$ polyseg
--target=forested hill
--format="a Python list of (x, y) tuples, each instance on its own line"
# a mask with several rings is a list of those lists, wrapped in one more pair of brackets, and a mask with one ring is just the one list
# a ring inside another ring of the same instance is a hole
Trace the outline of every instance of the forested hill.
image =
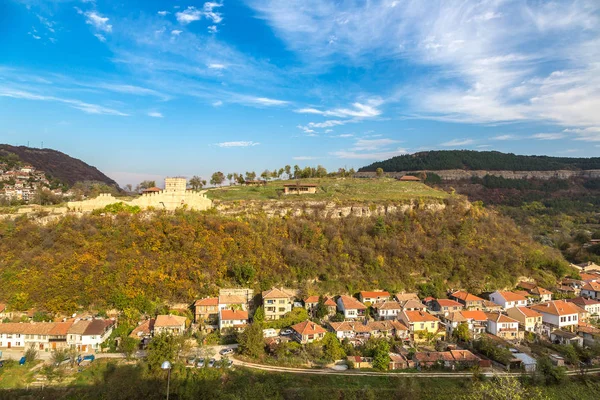
[(124, 309), (132, 307), (145, 312), (154, 311), (153, 304), (165, 301), (186, 302), (218, 292), (218, 287), (249, 286), (260, 292), (274, 285), (299, 288), (303, 294), (351, 294), (360, 290), (385, 289), (391, 292), (419, 290), (425, 296), (443, 297), (447, 288), (465, 288), (476, 293), (514, 286), (521, 276), (533, 277), (545, 287), (551, 286), (568, 271), (568, 265), (558, 251), (538, 244), (525, 234), (508, 218), (474, 204), (470, 207), (458, 199), (450, 199), (445, 209), (435, 212), (417, 210), (380, 217), (342, 218), (335, 220), (315, 217), (269, 218), (264, 215), (244, 218), (230, 218), (211, 213), (180, 210), (174, 213), (148, 212), (132, 214), (123, 211), (115, 215), (93, 214), (82, 217), (68, 216), (45, 225), (24, 218), (0, 220), (0, 303), (7, 303), (18, 310), (44, 306), (48, 311), (71, 313), (81, 307), (113, 308)]
[(118, 187), (117, 183), (113, 180), (94, 167), (89, 165), (82, 161), (69, 156), (59, 151), (48, 149), (32, 148), (24, 146), (13, 146), (4, 144), (0, 144), (0, 154), (5, 156), (11, 153), (16, 155), (22, 163), (31, 165), (37, 169), (43, 171), (52, 178), (65, 183), (71, 186), (77, 182), (90, 181), (96, 181), (105, 183), (112, 186)]
[(600, 169), (600, 157), (588, 158), (576, 158), (541, 156), (527, 156), (490, 151), (450, 150), (448, 151), (430, 151), (398, 156), (360, 168), (358, 172), (370, 172), (380, 168), (387, 172), (431, 170), (449, 170), (453, 169), (470, 170), (511, 171), (541, 171), (564, 170), (581, 170)]

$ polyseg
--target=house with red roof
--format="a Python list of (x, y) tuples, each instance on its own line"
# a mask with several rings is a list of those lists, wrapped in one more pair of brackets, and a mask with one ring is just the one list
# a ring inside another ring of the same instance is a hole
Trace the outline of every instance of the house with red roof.
[(165, 332), (174, 335), (181, 335), (185, 332), (186, 328), (186, 323), (187, 319), (185, 316), (169, 315), (158, 315), (155, 320), (154, 327), (153, 336)]
[(327, 332), (325, 328), (311, 321), (308, 320), (294, 325), (291, 328), (293, 332), (293, 339), (302, 344), (310, 343), (321, 340)]
[(528, 301), (526, 297), (522, 294), (512, 292), (508, 291), (496, 291), (491, 293), (489, 297), (491, 301), (502, 306), (504, 310), (514, 307), (524, 307), (528, 305)]
[(361, 291), (359, 294), (359, 300), (363, 303), (368, 303), (373, 304), (386, 301), (390, 298), (390, 293), (386, 291)]
[(220, 310), (219, 321), (219, 330), (222, 331), (227, 330), (232, 331), (239, 332), (244, 330), (248, 324), (248, 312), (244, 310), (224, 309)]
[(199, 324), (206, 324), (213, 325), (217, 324), (218, 318), (218, 311), (219, 299), (216, 297), (212, 297), (210, 298), (206, 298), (195, 301), (194, 306), (194, 310), (195, 322)]
[(337, 303), (338, 309), (344, 314), (345, 319), (354, 319), (364, 317), (366, 314), (367, 307), (362, 303), (354, 298), (349, 296), (342, 295), (338, 297)]
[(262, 292), (262, 297), (265, 316), (265, 320), (277, 320), (283, 317), (284, 315), (292, 310), (295, 294), (288, 290), (283, 288), (273, 288)]
[(515, 341), (521, 340), (523, 337), (523, 332), (519, 330), (519, 321), (500, 313), (486, 313), (487, 317), (487, 332), (493, 335), (497, 336), (506, 340)]
[(579, 322), (579, 314), (581, 309), (574, 304), (563, 300), (557, 300), (549, 302), (534, 305), (529, 308), (541, 314), (543, 323), (545, 325), (551, 330), (560, 329), (574, 330), (577, 326)]
[(392, 320), (396, 319), (401, 310), (403, 309), (401, 304), (396, 301), (388, 300), (383, 302), (375, 304), (374, 307), (375, 313), (377, 318), (381, 320)]
[[(314, 315), (319, 301), (319, 296), (310, 296), (304, 299), (304, 305), (305, 309), (310, 313), (308, 314)], [(327, 315), (332, 316), (336, 314), (337, 309), (337, 305), (334, 300), (330, 297), (324, 297), (324, 304), (327, 309)]]
[(483, 306), (484, 299), (469, 293), (465, 291), (459, 291), (452, 292), (448, 297), (451, 299), (463, 304), (467, 310), (481, 310)]
[(577, 305), (579, 307), (585, 309), (589, 313), (592, 318), (596, 319), (600, 317), (600, 301), (595, 299), (588, 298), (582, 297), (575, 297), (577, 298), (568, 299), (567, 301)]
[(427, 334), (444, 335), (444, 331), (439, 329), (440, 320), (434, 316), (424, 311), (402, 311), (399, 315), (399, 319), (408, 327), (413, 341), (421, 341), (426, 339)]
[(460, 311), (464, 309), (464, 305), (455, 300), (447, 299), (434, 299), (429, 302), (428, 308), (432, 313), (436, 313), (446, 315), (453, 312)]
[(600, 300), (600, 282), (596, 281), (589, 281), (591, 282), (587, 282), (582, 286), (581, 291), (581, 296), (588, 298)]
[(513, 307), (507, 310), (508, 316), (518, 321), (519, 321), (521, 330), (532, 332), (539, 332), (542, 326), (542, 314), (541, 314), (534, 310), (526, 307)]

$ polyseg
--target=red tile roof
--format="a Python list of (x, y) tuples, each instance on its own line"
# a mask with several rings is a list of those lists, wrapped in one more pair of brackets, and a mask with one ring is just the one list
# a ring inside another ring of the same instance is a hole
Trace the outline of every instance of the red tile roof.
[(526, 297), (524, 295), (512, 292), (506, 291), (496, 291), (507, 301), (527, 301)]
[(406, 316), (409, 322), (432, 322), (439, 321), (436, 317), (426, 312), (420, 311), (403, 311)]
[(345, 310), (352, 309), (359, 309), (363, 310), (367, 308), (364, 304), (354, 298), (349, 296), (341, 295), (339, 298)]
[(453, 293), (452, 292), (451, 296), (467, 302), (473, 301), (477, 301), (480, 302), (484, 300), (481, 298), (464, 291), (457, 291)]
[(382, 298), (380, 297), (388, 298), (390, 297), (390, 293), (386, 291), (361, 291), (360, 294), (363, 299), (366, 298)]
[(223, 309), (225, 310), (221, 310), (221, 315), (220, 319), (223, 320), (247, 320), (248, 318), (248, 313), (247, 311), (239, 310), (231, 310)]
[(578, 298), (568, 299), (567, 301), (575, 304), (581, 307), (583, 307), (587, 305), (595, 305), (600, 304), (600, 301), (593, 299), (589, 299), (582, 297), (576, 297)]
[[(304, 301), (305, 305), (306, 304), (318, 303), (319, 299), (319, 296), (308, 296)], [(333, 299), (329, 297), (325, 297), (325, 302), (323, 303), (327, 306), (336, 306), (335, 300), (334, 302)]]
[(207, 298), (196, 300), (197, 301), (193, 304), (196, 306), (217, 306), (219, 302), (219, 300), (217, 297), (213, 297), (211, 298)]
[(518, 323), (518, 321), (505, 315), (501, 313), (486, 313), (488, 320), (491, 320), (496, 322), (505, 323)]
[(584, 285), (583, 285), (581, 289), (583, 290), (596, 291), (600, 291), (600, 282), (588, 282)]
[(291, 328), (295, 331), (302, 336), (305, 335), (323, 334), (327, 332), (324, 328), (317, 324), (311, 321), (305, 321), (292, 326)]
[(486, 313), (482, 311), (477, 310), (475, 311), (461, 311), (462, 316), (468, 319), (472, 319), (476, 321), (486, 321), (487, 319)]
[(532, 282), (528, 282), (522, 281), (517, 284), (517, 287), (520, 287), (527, 290), (531, 290), (535, 288), (536, 286), (536, 284)]
[(561, 316), (565, 315), (578, 314), (581, 309), (574, 304), (566, 301), (557, 300), (532, 306), (530, 308), (541, 313), (544, 313)]
[(445, 307), (463, 307), (463, 304), (453, 300), (447, 299), (437, 299), (435, 300), (440, 306)]
[(276, 298), (293, 298), (294, 296), (293, 294), (281, 289), (276, 288), (272, 288), (272, 289), (265, 291), (262, 292), (262, 297), (263, 299)]
[(420, 300), (417, 294), (415, 293), (396, 293), (395, 296), (397, 301), (402, 301), (413, 300), (420, 301)]
[(139, 325), (131, 332), (129, 336), (133, 338), (139, 339), (141, 336), (145, 336), (150, 335), (154, 328), (154, 324), (155, 320), (154, 319), (150, 319), (143, 322), (143, 323)]
[(395, 301), (391, 301), (387, 300), (383, 302), (375, 305), (374, 307), (378, 310), (387, 310), (402, 309), (402, 308), (401, 304)]
[(182, 316), (168, 315), (157, 315), (155, 322), (155, 327), (178, 327), (185, 324), (186, 317)]
[(542, 287), (536, 286), (531, 292), (534, 294), (540, 295), (545, 295), (552, 294), (552, 292)]
[(515, 307), (516, 310), (520, 312), (526, 317), (541, 317), (542, 315), (536, 311), (526, 307)]

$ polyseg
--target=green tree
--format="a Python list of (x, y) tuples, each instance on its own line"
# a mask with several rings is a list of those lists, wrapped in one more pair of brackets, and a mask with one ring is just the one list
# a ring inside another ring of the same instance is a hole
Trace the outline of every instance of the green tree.
[(251, 265), (247, 263), (238, 264), (231, 266), (229, 270), (229, 274), (235, 281), (237, 284), (244, 285), (252, 282), (256, 274), (255, 268)]
[(195, 175), (189, 180), (189, 184), (192, 189), (194, 190), (198, 190), (202, 188), (203, 186), (203, 181), (200, 176)]
[(121, 340), (119, 344), (119, 351), (125, 355), (127, 359), (131, 359), (132, 355), (135, 353), (138, 348), (139, 342), (140, 341), (136, 339), (129, 336), (124, 336)]
[(342, 345), (334, 333), (329, 332), (325, 334), (322, 340), (323, 350), (325, 358), (329, 361), (333, 361), (341, 359), (345, 357), (345, 353), (344, 349)]
[(148, 346), (148, 351), (146, 360), (150, 371), (155, 372), (160, 371), (160, 366), (164, 361), (175, 362), (180, 351), (183, 345), (184, 337), (180, 336), (175, 336), (165, 332), (163, 332), (153, 337)]
[(384, 170), (381, 168), (377, 168), (376, 171), (376, 176), (378, 177), (382, 177), (384, 173)]
[(326, 305), (325, 304), (325, 298), (321, 295), (319, 298), (315, 311), (315, 317), (319, 319), (321, 319), (327, 316), (328, 314), (328, 309)]
[(260, 323), (264, 322), (265, 318), (264, 306), (259, 306), (254, 313), (253, 317), (253, 321), (260, 324)]
[(25, 351), (24, 356), (27, 363), (30, 363), (38, 359), (38, 352), (35, 348), (33, 344), (31, 344), (31, 346)]
[(391, 360), (389, 354), (390, 348), (389, 343), (385, 340), (379, 340), (375, 348), (373, 358), (373, 368), (381, 371), (389, 369), (389, 364)]
[(245, 175), (245, 180), (247, 181), (251, 181), (256, 179), (256, 172), (252, 171), (247, 171)]
[(137, 185), (136, 190), (138, 192), (142, 190), (148, 189), (154, 187), (156, 187), (156, 182), (152, 180), (146, 180)]
[(534, 387), (527, 388), (522, 385), (518, 378), (507, 376), (497, 376), (493, 380), (476, 382), (468, 393), (463, 398), (466, 400), (544, 400), (545, 398), (541, 393), (538, 388)]
[(461, 341), (466, 342), (470, 340), (470, 333), (468, 325), (466, 322), (462, 322), (453, 330), (452, 334), (454, 338)]
[(289, 179), (290, 179), (291, 173), (291, 166), (289, 165), (285, 165), (284, 170), (288, 178)]
[(222, 172), (218, 171), (214, 173), (213, 173), (211, 177), (210, 183), (213, 185), (220, 185), (224, 182), (225, 178), (225, 176)]
[(239, 346), (241, 354), (243, 354), (249, 357), (256, 359), (261, 357), (264, 353), (264, 341), (262, 329), (262, 325), (259, 323), (251, 323), (241, 334), (239, 338)]

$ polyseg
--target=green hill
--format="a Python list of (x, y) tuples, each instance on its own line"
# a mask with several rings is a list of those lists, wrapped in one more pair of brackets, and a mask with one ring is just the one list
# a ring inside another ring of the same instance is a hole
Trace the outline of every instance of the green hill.
[(429, 171), (456, 169), (470, 170), (509, 171), (540, 171), (563, 170), (579, 170), (600, 169), (600, 157), (586, 158), (553, 157), (547, 156), (527, 156), (491, 151), (451, 150), (447, 151), (430, 151), (398, 156), (360, 168), (358, 172), (372, 172), (381, 167), (386, 172), (410, 171), (431, 170)]

